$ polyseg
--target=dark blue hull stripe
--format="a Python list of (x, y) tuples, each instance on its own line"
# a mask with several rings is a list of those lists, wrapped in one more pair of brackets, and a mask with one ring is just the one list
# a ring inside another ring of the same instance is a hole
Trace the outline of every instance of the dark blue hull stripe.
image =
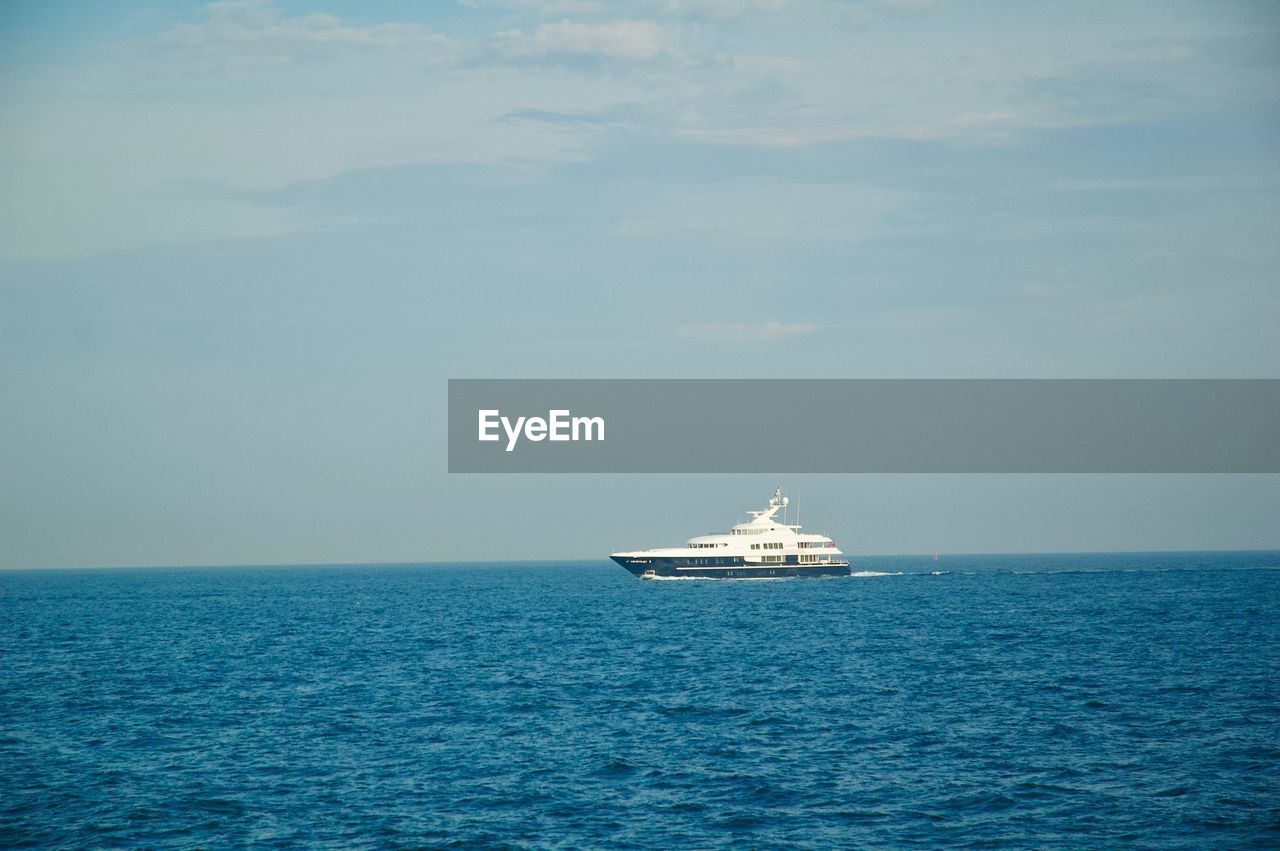
[(653, 576), (663, 578), (758, 578), (804, 576), (848, 576), (851, 570), (847, 562), (800, 564), (795, 556), (788, 556), (786, 561), (766, 564), (747, 563), (740, 557), (722, 557), (652, 558), (621, 556), (612, 556), (613, 560), (637, 577)]

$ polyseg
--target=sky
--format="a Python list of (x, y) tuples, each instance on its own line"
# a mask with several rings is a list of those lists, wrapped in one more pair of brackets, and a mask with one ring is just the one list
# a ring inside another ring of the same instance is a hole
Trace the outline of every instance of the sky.
[(739, 521), (781, 483), (804, 504), (805, 524), (832, 534), (850, 554), (1280, 547), (1280, 476), (465, 476), (446, 473), (446, 379), (492, 377), (1280, 378), (1280, 6), (1273, 3), (1020, 3), (931, 0), (467, 0), (463, 2), (266, 2), (57, 4), (12, 0), (0, 5), (0, 567), (597, 558), (617, 549), (667, 545)]

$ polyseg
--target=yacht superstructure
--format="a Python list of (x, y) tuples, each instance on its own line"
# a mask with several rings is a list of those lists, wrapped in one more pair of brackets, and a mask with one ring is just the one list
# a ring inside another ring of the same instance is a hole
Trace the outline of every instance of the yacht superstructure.
[(685, 546), (612, 553), (611, 558), (636, 576), (642, 578), (706, 578), (751, 579), (801, 576), (845, 576), (850, 574), (849, 562), (830, 537), (812, 533), (802, 533), (800, 524), (788, 524), (775, 516), (789, 505), (789, 499), (777, 488), (765, 509), (749, 512), (752, 520), (734, 525), (730, 531), (691, 538)]

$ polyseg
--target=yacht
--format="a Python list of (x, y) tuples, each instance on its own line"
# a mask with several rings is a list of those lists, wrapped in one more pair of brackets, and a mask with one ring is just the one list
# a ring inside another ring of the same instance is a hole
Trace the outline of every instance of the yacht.
[[(785, 523), (785, 512), (790, 500), (777, 488), (765, 509), (749, 512), (751, 518), (748, 522), (736, 524), (729, 531), (690, 538), (685, 546), (612, 553), (610, 558), (641, 579), (699, 578), (754, 579), (805, 576), (846, 576), (850, 574), (849, 562), (829, 536), (800, 532), (801, 525)], [(779, 511), (784, 511), (784, 520), (776, 518)]]

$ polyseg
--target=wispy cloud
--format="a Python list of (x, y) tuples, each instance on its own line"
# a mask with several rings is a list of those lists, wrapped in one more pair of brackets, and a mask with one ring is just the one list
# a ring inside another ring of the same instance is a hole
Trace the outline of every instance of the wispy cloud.
[(451, 38), (415, 23), (390, 22), (363, 26), (344, 24), (339, 18), (323, 13), (288, 16), (267, 0), (219, 0), (204, 7), (205, 17), (198, 22), (180, 23), (159, 34), (133, 46), (142, 49), (134, 58), (166, 51), (176, 52), (182, 61), (169, 65), (204, 71), (250, 70), (333, 60), (347, 51), (411, 52), (419, 62), (429, 65), (446, 65), (458, 59), (461, 46)]
[(668, 11), (678, 14), (704, 14), (721, 17), (731, 17), (740, 15), (750, 11), (781, 12), (787, 7), (787, 0), (665, 0), (664, 5)]
[(688, 339), (721, 344), (737, 344), (774, 341), (790, 337), (806, 335), (816, 332), (818, 326), (805, 322), (781, 322), (771, 320), (761, 323), (702, 323), (681, 325), (676, 330), (676, 335)]
[[(265, 0), (218, 0), (182, 24), (66, 62), (7, 66), (0, 108), (0, 254), (75, 253), (167, 241), (281, 233), (324, 220), (299, 211), (268, 210), (255, 199), (292, 182), (322, 179), (355, 170), (415, 164), (564, 163), (588, 158), (624, 135), (665, 144), (782, 150), (861, 140), (1016, 146), (1036, 134), (1066, 128), (1195, 118), (1225, 107), (1269, 103), (1275, 91), (1274, 31), (1239, 12), (1212, 17), (1138, 6), (1103, 29), (1042, 9), (1020, 8), (994, 27), (930, 0), (869, 0), (852, 5), (802, 0), (660, 0), (621, 5), (592, 0), (477, 0), (431, 21), (354, 22), (323, 13), (298, 13)], [(661, 180), (612, 217), (616, 234), (725, 233), (752, 239), (857, 240), (881, 232), (895, 201), (848, 184), (758, 189)], [(220, 201), (192, 194), (186, 187), (202, 183), (226, 190)]]
[(646, 20), (624, 20), (601, 23), (580, 23), (563, 19), (559, 22), (539, 24), (530, 34), (518, 29), (497, 33), (494, 38), (498, 51), (507, 58), (518, 59), (552, 56), (594, 56), (623, 61), (649, 61), (667, 52), (668, 45), (661, 29), (655, 22)]
[(569, 14), (580, 15), (603, 14), (609, 12), (609, 3), (604, 0), (458, 0), (459, 5), (477, 9), (489, 6), (494, 6), (515, 11), (536, 14), (544, 16)]

